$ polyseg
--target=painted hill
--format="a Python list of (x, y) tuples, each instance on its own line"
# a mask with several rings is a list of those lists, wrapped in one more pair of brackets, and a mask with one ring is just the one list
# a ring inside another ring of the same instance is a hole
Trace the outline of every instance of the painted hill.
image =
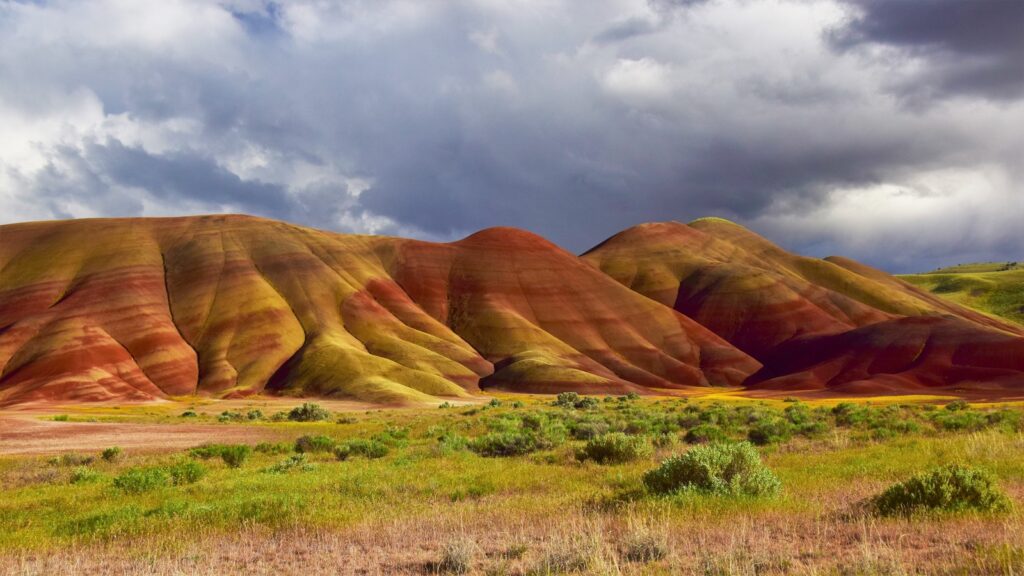
[(1024, 265), (1017, 262), (1000, 262), (998, 263), (978, 263), (966, 264), (940, 269), (929, 273), (902, 275), (900, 279), (944, 299), (1024, 325)]
[(909, 390), (926, 387), (956, 387), (998, 382), (1000, 386), (1024, 386), (1024, 357), (1017, 353), (1024, 332), (1017, 326), (942, 299), (883, 272), (843, 258), (814, 259), (791, 254), (741, 226), (721, 219), (702, 219), (687, 225), (675, 222), (644, 224), (618, 233), (585, 254), (583, 258), (624, 285), (689, 316), (759, 360), (765, 367), (745, 383), (749, 386), (789, 389), (835, 389), (855, 392)]
[(423, 400), (436, 396), (463, 396), (483, 386), (526, 391), (580, 390), (610, 392), (699, 385), (738, 385), (761, 365), (699, 324), (624, 287), (572, 255), (537, 236), (513, 229), (489, 229), (452, 244), (435, 244), (392, 238), (333, 234), (241, 215), (162, 219), (106, 219), (18, 224), (0, 227), (0, 405), (31, 401), (145, 400), (180, 395), (238, 396), (262, 392), (347, 397), (390, 403)]

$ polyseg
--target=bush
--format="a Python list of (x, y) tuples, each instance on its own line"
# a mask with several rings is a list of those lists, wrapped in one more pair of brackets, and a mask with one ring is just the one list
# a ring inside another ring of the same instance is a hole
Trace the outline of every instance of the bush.
[(331, 416), (330, 412), (315, 403), (304, 403), (303, 405), (293, 408), (288, 414), (288, 420), (300, 422), (310, 422), (328, 420)]
[(550, 443), (534, 431), (523, 431), (501, 432), (490, 433), (474, 439), (469, 442), (469, 449), (482, 456), (491, 457), (500, 457), (517, 456), (526, 454), (550, 447)]
[(789, 421), (776, 417), (772, 417), (759, 421), (749, 430), (748, 435), (749, 440), (755, 444), (762, 445), (785, 442), (791, 439), (793, 432), (793, 426)]
[(961, 411), (970, 408), (970, 404), (966, 401), (962, 399), (958, 399), (951, 402), (945, 405), (945, 410), (950, 411)]
[(88, 456), (75, 453), (66, 453), (58, 457), (50, 459), (49, 462), (51, 465), (64, 466), (87, 466), (93, 463), (95, 459), (93, 456)]
[(557, 395), (553, 405), (557, 407), (570, 408), (574, 408), (576, 403), (581, 399), (580, 395), (575, 392), (564, 392)]
[(188, 418), (197, 417), (198, 415), (195, 411), (190, 409), (183, 412), (180, 416), (180, 417), (184, 418)]
[(243, 420), (245, 418), (240, 412), (224, 411), (218, 416), (218, 421), (223, 423), (226, 422), (238, 422)]
[(172, 465), (167, 468), (171, 481), (174, 485), (181, 485), (194, 483), (206, 475), (207, 469), (201, 464), (197, 462), (187, 460)]
[(348, 444), (341, 444), (334, 447), (333, 452), (336, 459), (340, 461), (344, 461), (348, 459), (351, 454), (351, 449)]
[(667, 494), (685, 490), (693, 490), (717, 494), (763, 496), (772, 495), (778, 492), (781, 486), (778, 479), (761, 461), (756, 449), (747, 442), (734, 443), (715, 443), (694, 447), (683, 454), (671, 457), (663, 461), (660, 466), (644, 475), (643, 482), (650, 491), (657, 494)]
[(261, 410), (257, 409), (254, 409), (247, 412), (246, 417), (249, 421), (261, 420), (265, 417)]
[(238, 468), (242, 466), (251, 453), (251, 448), (247, 445), (239, 444), (241, 445), (234, 445), (224, 446), (220, 455), (225, 464), (232, 468)]
[(304, 472), (313, 470), (315, 465), (308, 463), (306, 454), (296, 454), (264, 470), (266, 473), (282, 474), (294, 471), (300, 471)]
[(879, 514), (887, 516), (898, 515), (907, 515), (923, 511), (943, 511), (956, 512), (970, 510), (989, 512), (1006, 511), (1010, 505), (1009, 499), (1000, 491), (993, 476), (981, 470), (956, 464), (943, 466), (917, 475), (905, 481), (895, 484), (873, 499), (874, 510)]
[(610, 428), (606, 421), (594, 419), (596, 420), (586, 420), (577, 422), (570, 427), (571, 436), (575, 439), (580, 440), (589, 440), (609, 432)]
[(438, 439), (437, 450), (442, 454), (448, 454), (464, 450), (468, 447), (469, 442), (466, 438), (456, 433), (446, 432), (439, 436)]
[(717, 426), (709, 424), (701, 424), (689, 430), (684, 437), (685, 442), (692, 444), (715, 442), (722, 442), (726, 440), (726, 434)]
[(496, 398), (493, 398), (489, 401), (488, 406), (492, 408), (497, 408), (502, 406), (502, 401)]
[(114, 446), (103, 450), (101, 456), (104, 461), (110, 462), (114, 462), (120, 459), (122, 453), (122, 449), (118, 447)]
[(349, 441), (346, 445), (350, 454), (356, 456), (362, 456), (369, 459), (376, 459), (381, 458), (387, 455), (389, 451), (388, 446), (376, 440), (357, 439)]
[(645, 437), (637, 436), (631, 436), (621, 433), (610, 433), (590, 440), (576, 456), (580, 461), (593, 460), (600, 464), (618, 464), (650, 457), (653, 452), (651, 445)]
[(220, 457), (227, 446), (222, 444), (205, 443), (190, 449), (189, 454), (191, 457), (201, 459), (208, 459)]
[(113, 486), (119, 489), (126, 493), (135, 494), (145, 492), (168, 485), (170, 481), (170, 476), (164, 469), (157, 467), (151, 467), (147, 468), (132, 468), (127, 470), (113, 480)]
[(286, 443), (273, 443), (263, 442), (256, 445), (253, 449), (257, 452), (265, 454), (285, 454), (293, 450), (293, 445)]
[(302, 453), (314, 453), (329, 452), (333, 450), (336, 444), (334, 440), (324, 435), (312, 436), (307, 435), (299, 438), (295, 441), (294, 448), (295, 452)]
[(53, 421), (64, 422), (66, 422), (70, 420), (69, 416), (65, 414), (61, 414), (63, 415), (57, 415), (52, 418)]
[(78, 467), (73, 470), (70, 479), (70, 484), (80, 484), (89, 483), (97, 481), (100, 477), (99, 473), (87, 467)]

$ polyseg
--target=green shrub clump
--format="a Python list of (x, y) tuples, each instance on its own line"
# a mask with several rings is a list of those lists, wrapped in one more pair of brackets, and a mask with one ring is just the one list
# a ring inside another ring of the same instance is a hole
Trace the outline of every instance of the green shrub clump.
[(1006, 511), (1010, 505), (1009, 499), (999, 489), (993, 476), (982, 470), (955, 464), (939, 467), (912, 477), (889, 488), (873, 499), (872, 503), (876, 512), (884, 516), (905, 515), (927, 511), (939, 511), (956, 512), (970, 510), (989, 512)]
[(551, 442), (540, 434), (532, 430), (519, 430), (504, 432), (493, 432), (469, 441), (469, 449), (479, 455), (489, 457), (506, 457), (523, 455), (551, 447)]
[(107, 448), (102, 451), (101, 456), (104, 461), (110, 462), (114, 462), (120, 459), (123, 450), (119, 447), (115, 446)]
[(760, 420), (752, 426), (748, 433), (749, 440), (755, 444), (759, 445), (763, 445), (786, 442), (791, 439), (795, 427), (788, 420), (776, 417), (772, 417)]
[[(345, 444), (349, 455), (356, 456), (362, 456), (369, 459), (376, 459), (384, 457), (389, 453), (389, 449), (387, 445), (377, 440), (356, 439), (350, 441)], [(336, 449), (335, 454), (339, 459), (345, 459), (340, 456)]]
[(775, 474), (762, 463), (756, 450), (749, 442), (731, 443), (721, 443), (717, 442), (691, 448), (686, 453), (665, 459), (659, 467), (644, 474), (643, 481), (648, 490), (656, 494), (669, 494), (686, 490), (729, 495), (767, 496), (776, 494), (782, 485)]
[(232, 468), (238, 468), (242, 466), (251, 453), (251, 448), (247, 445), (239, 444), (241, 445), (230, 445), (223, 448), (220, 455), (225, 464)]
[(306, 422), (322, 421), (330, 419), (331, 415), (329, 411), (314, 403), (304, 403), (303, 405), (294, 408), (289, 412), (287, 417), (289, 421)]
[(688, 443), (693, 444), (715, 442), (721, 442), (726, 441), (726, 435), (718, 426), (710, 424), (701, 424), (689, 430), (683, 439)]
[(294, 447), (295, 452), (302, 453), (306, 453), (329, 452), (333, 450), (336, 444), (333, 439), (323, 435), (313, 436), (306, 435), (301, 437), (296, 440)]
[(114, 479), (113, 486), (128, 494), (136, 494), (145, 492), (168, 485), (170, 481), (170, 477), (167, 471), (159, 467), (152, 467), (144, 468), (139, 467), (128, 469)]
[(609, 433), (589, 440), (586, 444), (577, 454), (577, 458), (582, 461), (592, 460), (600, 464), (618, 464), (650, 457), (653, 452), (650, 442), (643, 436), (632, 436), (622, 433)]
[(194, 483), (206, 475), (207, 469), (201, 464), (195, 461), (185, 460), (167, 467), (167, 473), (169, 474), (171, 482), (175, 485), (181, 485)]

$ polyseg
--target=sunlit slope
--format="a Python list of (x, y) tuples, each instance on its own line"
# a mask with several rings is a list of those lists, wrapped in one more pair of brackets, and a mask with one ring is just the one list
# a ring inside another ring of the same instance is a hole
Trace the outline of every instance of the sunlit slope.
[(760, 365), (687, 318), (635, 294), (544, 240), (518, 231), (487, 231), (451, 245), (429, 244), (392, 238), (333, 234), (251, 217), (212, 216), (168, 219), (112, 219), (33, 223), (0, 227), (0, 404), (34, 400), (140, 400), (194, 393), (229, 397), (268, 391), (299, 395), (346, 397), (394, 403), (464, 395), (482, 385), (525, 390), (623, 390), (684, 385), (737, 384)]
[(495, 365), (496, 373), (485, 379), (483, 385), (517, 390), (550, 391), (577, 389), (619, 391), (627, 389), (630, 383), (648, 387), (669, 388), (681, 385), (739, 384), (758, 364), (700, 325), (647, 298), (643, 298), (553, 244), (534, 234), (509, 228), (493, 228), (448, 245), (408, 242), (401, 245), (396, 255), (395, 278), (408, 294), (435, 318), (441, 319)]
[(1019, 327), (949, 302), (882, 272), (844, 258), (814, 259), (791, 254), (741, 226), (719, 219), (702, 219), (687, 225), (676, 222), (645, 224), (620, 232), (582, 257), (626, 286), (686, 314), (761, 361), (765, 367), (745, 385), (786, 389), (896, 390), (935, 387), (1024, 386), (1024, 364)]
[(921, 274), (901, 275), (900, 279), (928, 292), (937, 297), (1021, 324), (1024, 324), (1024, 268), (1017, 263), (981, 263), (957, 266)]

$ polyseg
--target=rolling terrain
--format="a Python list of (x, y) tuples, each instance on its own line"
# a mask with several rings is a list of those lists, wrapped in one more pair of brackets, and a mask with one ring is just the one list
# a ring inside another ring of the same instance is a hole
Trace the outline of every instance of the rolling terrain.
[(232, 398), (261, 394), (344, 398), (386, 404), (412, 403), (469, 396), (478, 391), (640, 393), (710, 386), (747, 386), (793, 391), (892, 392), (937, 389), (1024, 391), (1024, 328), (955, 304), (902, 280), (843, 258), (820, 260), (791, 254), (740, 226), (719, 219), (648, 224), (627, 229), (579, 258), (529, 231), (495, 227), (447, 244), (384, 237), (335, 234), (242, 215), (159, 219), (95, 219), (0, 226), (0, 406), (37, 402), (142, 401), (193, 395)]
[(939, 269), (929, 273), (901, 275), (900, 279), (944, 298), (1020, 324), (1024, 324), (1024, 267), (1016, 262), (1001, 262), (999, 263), (974, 263)]

